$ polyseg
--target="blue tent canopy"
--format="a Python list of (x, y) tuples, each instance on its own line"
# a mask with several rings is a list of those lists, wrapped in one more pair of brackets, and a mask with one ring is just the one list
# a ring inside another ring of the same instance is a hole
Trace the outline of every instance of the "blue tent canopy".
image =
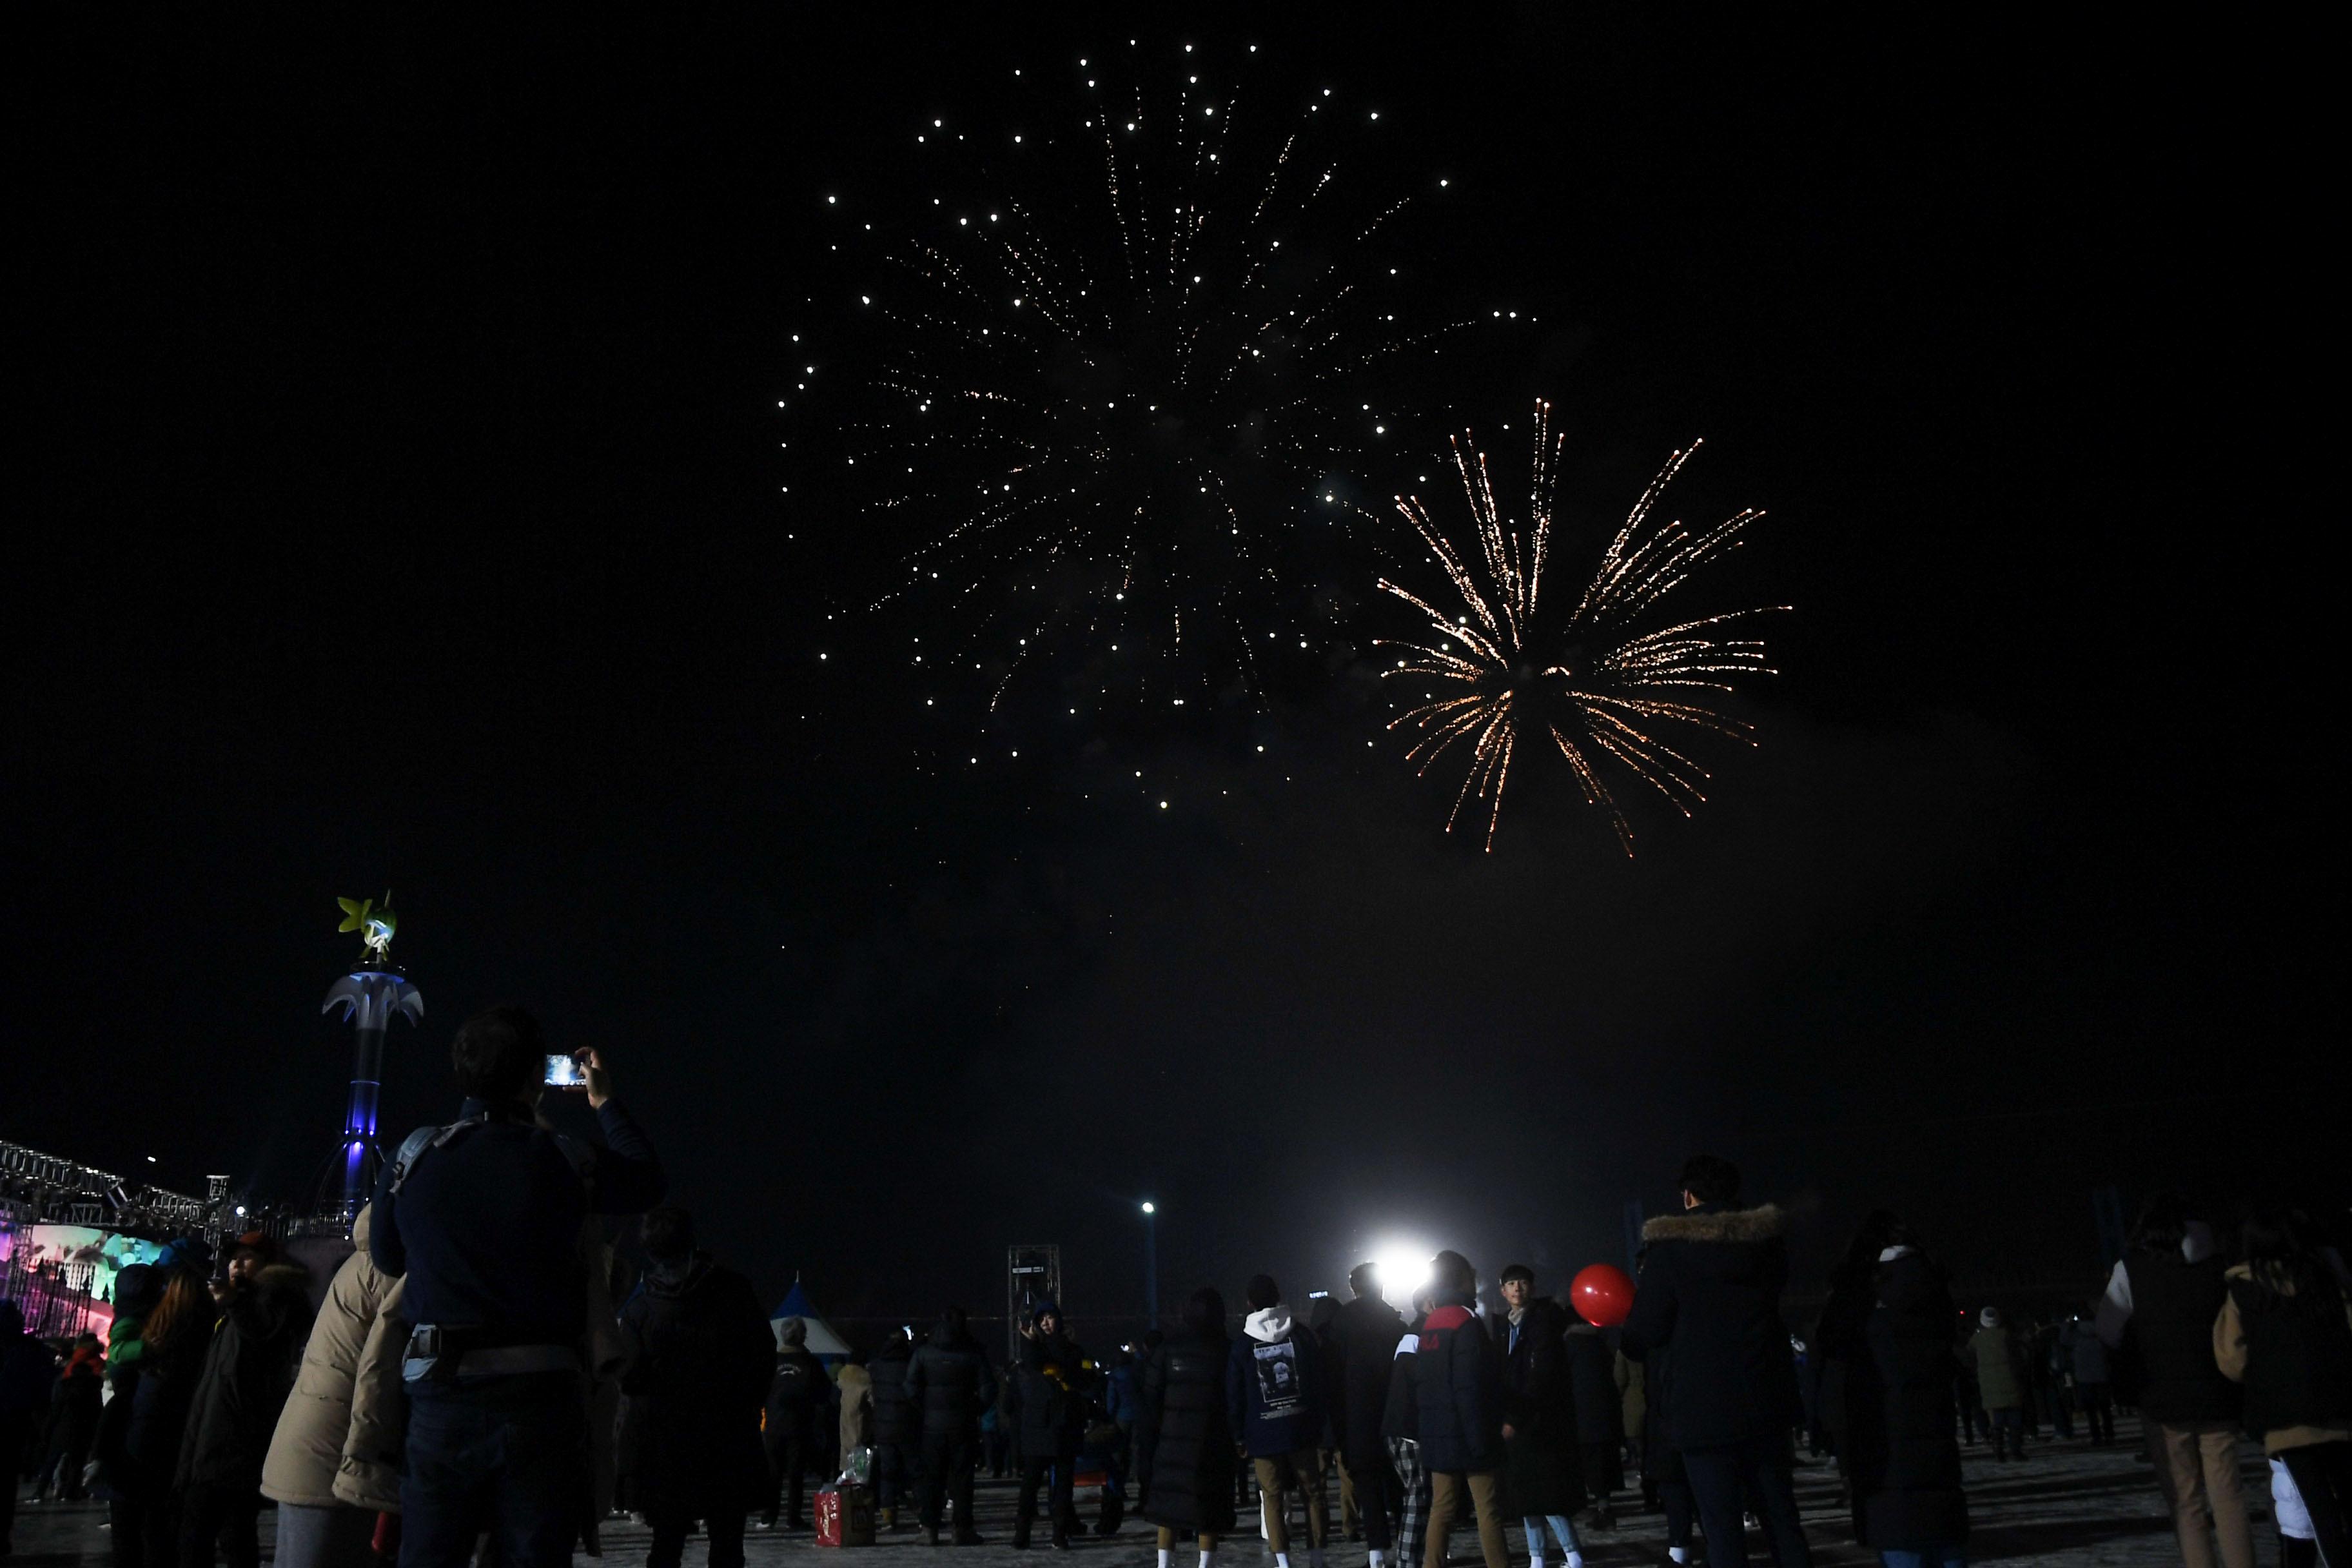
[(771, 1314), (772, 1327), (787, 1318), (798, 1317), (803, 1321), (807, 1331), (806, 1347), (811, 1353), (824, 1359), (835, 1361), (847, 1358), (851, 1348), (820, 1314), (797, 1277), (784, 1299)]

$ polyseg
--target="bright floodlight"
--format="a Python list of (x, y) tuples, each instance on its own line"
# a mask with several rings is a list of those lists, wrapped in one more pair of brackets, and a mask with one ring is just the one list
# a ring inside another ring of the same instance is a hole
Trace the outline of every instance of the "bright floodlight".
[(1415, 1244), (1391, 1244), (1377, 1248), (1373, 1255), (1382, 1296), (1394, 1304), (1409, 1305), (1415, 1291), (1431, 1279), (1433, 1249)]
[(1156, 1205), (1151, 1201), (1146, 1201), (1141, 1204), (1141, 1212), (1148, 1215), (1156, 1214)]

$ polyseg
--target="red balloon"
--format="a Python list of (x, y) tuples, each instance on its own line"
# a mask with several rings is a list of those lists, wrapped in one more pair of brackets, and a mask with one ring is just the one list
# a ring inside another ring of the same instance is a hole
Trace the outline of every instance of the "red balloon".
[(1635, 1292), (1634, 1281), (1622, 1270), (1607, 1264), (1593, 1264), (1578, 1272), (1570, 1286), (1570, 1298), (1578, 1311), (1589, 1321), (1600, 1327), (1615, 1327), (1622, 1324), (1631, 1312)]

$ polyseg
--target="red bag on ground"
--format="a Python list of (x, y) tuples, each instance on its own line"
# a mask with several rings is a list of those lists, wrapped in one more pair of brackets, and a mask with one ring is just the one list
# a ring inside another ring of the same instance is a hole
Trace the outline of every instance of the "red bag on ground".
[(816, 1545), (823, 1547), (869, 1546), (875, 1543), (875, 1517), (872, 1490), (865, 1486), (836, 1481), (819, 1488), (814, 1500)]

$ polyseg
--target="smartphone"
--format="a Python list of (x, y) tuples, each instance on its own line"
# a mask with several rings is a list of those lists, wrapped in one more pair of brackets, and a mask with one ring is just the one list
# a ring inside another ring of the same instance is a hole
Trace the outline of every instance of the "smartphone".
[(587, 1082), (587, 1075), (584, 1062), (579, 1058), (570, 1054), (549, 1054), (544, 1057), (545, 1067), (543, 1081), (546, 1086), (560, 1089), (585, 1089)]

